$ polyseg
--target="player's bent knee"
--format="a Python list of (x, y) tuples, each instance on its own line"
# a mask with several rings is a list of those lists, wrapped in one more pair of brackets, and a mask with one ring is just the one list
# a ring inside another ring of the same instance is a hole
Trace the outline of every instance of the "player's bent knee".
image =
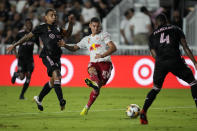
[(59, 79), (61, 79), (61, 74), (59, 70), (54, 70), (52, 74), (52, 76), (54, 80)]
[(96, 70), (94, 67), (90, 67), (89, 69), (88, 67), (88, 72), (91, 76), (91, 73), (93, 75), (97, 75), (97, 71)]

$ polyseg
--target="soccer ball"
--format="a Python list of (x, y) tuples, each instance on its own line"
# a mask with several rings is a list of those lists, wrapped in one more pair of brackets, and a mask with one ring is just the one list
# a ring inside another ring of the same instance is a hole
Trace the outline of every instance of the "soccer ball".
[(139, 115), (140, 111), (140, 107), (136, 104), (131, 104), (127, 107), (126, 114), (127, 116), (131, 118), (137, 118)]

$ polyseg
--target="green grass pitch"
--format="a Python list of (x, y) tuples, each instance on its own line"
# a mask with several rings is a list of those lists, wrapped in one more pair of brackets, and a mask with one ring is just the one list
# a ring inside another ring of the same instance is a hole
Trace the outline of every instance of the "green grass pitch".
[(103, 88), (97, 100), (93, 105), (87, 116), (86, 117), (78, 115), (88, 100), (91, 89), (89, 88), (63, 88), (64, 97), (67, 99), (67, 105), (65, 111), (60, 111), (58, 100), (54, 90), (51, 91), (45, 98), (43, 102), (44, 110), (43, 112), (38, 111), (36, 104), (32, 100), (33, 96), (38, 94), (42, 88), (36, 87), (29, 87), (25, 95), (26, 100), (18, 100), (21, 89), (21, 87), (0, 87), (0, 131), (11, 131), (15, 130), (22, 131), (88, 131), (197, 131), (197, 111), (189, 89), (163, 89), (157, 97), (150, 109), (148, 115), (149, 125), (140, 125), (139, 121), (139, 117), (136, 119), (128, 119), (125, 113), (126, 107), (130, 104), (137, 104), (142, 108), (146, 94), (151, 89), (139, 89)]

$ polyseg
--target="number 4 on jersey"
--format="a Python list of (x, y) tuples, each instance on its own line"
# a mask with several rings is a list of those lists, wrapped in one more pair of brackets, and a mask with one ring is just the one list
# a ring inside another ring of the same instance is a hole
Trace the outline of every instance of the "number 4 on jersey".
[(160, 43), (165, 43), (169, 44), (170, 42), (169, 35), (167, 35), (164, 39), (164, 33), (162, 33), (160, 37)]

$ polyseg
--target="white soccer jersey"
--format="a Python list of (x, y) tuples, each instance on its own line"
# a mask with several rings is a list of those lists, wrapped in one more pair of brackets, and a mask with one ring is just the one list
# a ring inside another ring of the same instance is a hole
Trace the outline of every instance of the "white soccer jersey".
[(89, 50), (90, 56), (90, 62), (101, 62), (106, 61), (111, 62), (111, 57), (109, 56), (107, 56), (103, 58), (95, 59), (96, 54), (102, 54), (106, 52), (108, 47), (107, 43), (111, 41), (111, 38), (109, 33), (105, 32), (100, 32), (100, 33), (95, 35), (95, 36), (90, 35), (85, 37), (78, 43), (77, 44), (78, 47), (83, 48), (87, 48)]

